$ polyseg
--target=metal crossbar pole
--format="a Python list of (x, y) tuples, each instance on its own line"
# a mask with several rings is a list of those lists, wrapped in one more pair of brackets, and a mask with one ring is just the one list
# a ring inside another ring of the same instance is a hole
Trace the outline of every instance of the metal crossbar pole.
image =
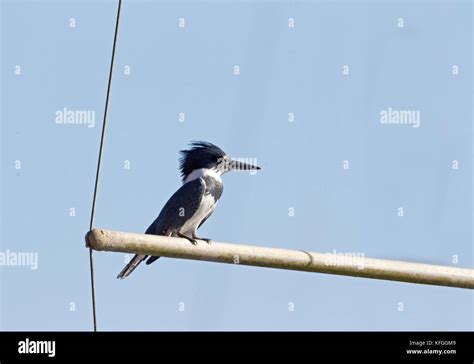
[(243, 265), (322, 273), (424, 284), (474, 289), (474, 270), (470, 269), (410, 262), (359, 257), (353, 260), (349, 259), (341, 259), (338, 255), (331, 253), (318, 253), (304, 251), (215, 242), (211, 244), (201, 241), (195, 246), (185, 239), (161, 236), (122, 232), (99, 229), (93, 229), (86, 234), (86, 245), (95, 250), (152, 255), (173, 258), (189, 259)]

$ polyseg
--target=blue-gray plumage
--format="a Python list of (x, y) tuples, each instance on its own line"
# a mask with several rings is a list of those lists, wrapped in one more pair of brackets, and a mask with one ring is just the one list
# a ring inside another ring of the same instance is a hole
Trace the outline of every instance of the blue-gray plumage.
[[(197, 229), (207, 220), (214, 210), (223, 192), (223, 186), (221, 175), (232, 170), (257, 170), (261, 167), (232, 160), (225, 152), (213, 144), (206, 142), (192, 142), (190, 150), (181, 150), (180, 168), (183, 184), (169, 199), (154, 222), (147, 229), (146, 234), (180, 237), (188, 239), (192, 244), (197, 244), (197, 239), (203, 240), (210, 243), (210, 239), (199, 238), (196, 233)], [(148, 258), (145, 264), (150, 264), (160, 257), (136, 254), (116, 278), (126, 278), (144, 260)]]

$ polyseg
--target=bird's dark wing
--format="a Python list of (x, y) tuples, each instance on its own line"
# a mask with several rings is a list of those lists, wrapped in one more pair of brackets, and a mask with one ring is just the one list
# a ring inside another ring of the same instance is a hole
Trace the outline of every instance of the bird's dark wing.
[(145, 234), (162, 235), (167, 235), (174, 232), (177, 232), (184, 224), (188, 220), (193, 216), (198, 209), (205, 191), (205, 184), (203, 180), (199, 178), (182, 185), (172, 196), (167, 202), (156, 219), (147, 230)]
[[(200, 177), (183, 185), (175, 192), (165, 205), (157, 218), (149, 227), (145, 233), (155, 235), (171, 235), (179, 230), (183, 226), (186, 221), (192, 217), (199, 207), (205, 191), (205, 183)], [(147, 266), (160, 257), (151, 256), (146, 262)]]

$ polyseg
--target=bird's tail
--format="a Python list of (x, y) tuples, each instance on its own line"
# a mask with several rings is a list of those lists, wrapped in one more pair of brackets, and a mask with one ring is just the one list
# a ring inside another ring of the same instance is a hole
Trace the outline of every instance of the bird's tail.
[(147, 255), (138, 255), (138, 254), (134, 256), (134, 257), (124, 268), (118, 275), (117, 278), (119, 279), (123, 279), (129, 276), (141, 262), (147, 258)]

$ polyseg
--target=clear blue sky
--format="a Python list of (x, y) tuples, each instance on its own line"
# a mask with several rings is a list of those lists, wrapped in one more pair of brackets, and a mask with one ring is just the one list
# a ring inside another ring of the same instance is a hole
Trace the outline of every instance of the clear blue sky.
[[(180, 183), (177, 154), (191, 140), (210, 140), (235, 157), (255, 157), (263, 168), (259, 174), (238, 173), (224, 175), (225, 191), (216, 212), (201, 229), (201, 235), (215, 240), (323, 252), (356, 252), (371, 257), (415, 261), (472, 268), (472, 4), (468, 1), (413, 2), (311, 1), (124, 1), (120, 28), (96, 216), (96, 227), (143, 233)], [(38, 253), (38, 269), (22, 266), (0, 266), (0, 330), (91, 330), (91, 315), (88, 252), (83, 243), (88, 226), (116, 11), (116, 1), (2, 1), (1, 206), (1, 251)], [(100, 330), (473, 330), (473, 294), (468, 290), (162, 258), (151, 266), (140, 266), (128, 280), (114, 279), (124, 264), (124, 253), (95, 253), (98, 320)], [(389, 108), (420, 112), (420, 126), (380, 124), (380, 112)], [(56, 111), (66, 109), (95, 111), (95, 126), (55, 123)], [(179, 18), (185, 18), (186, 28), (178, 28)], [(459, 160), (459, 170), (452, 169), (452, 160)], [(295, 122), (288, 122), (288, 113), (295, 113)], [(234, 65), (240, 66), (240, 75), (233, 75)], [(289, 17), (295, 20), (294, 28), (287, 27)], [(185, 112), (185, 122), (177, 120), (180, 112)], [(349, 66), (349, 75), (342, 74), (344, 64)], [(343, 160), (349, 160), (349, 169), (343, 169)], [(404, 217), (398, 216), (398, 208), (403, 207)]]

